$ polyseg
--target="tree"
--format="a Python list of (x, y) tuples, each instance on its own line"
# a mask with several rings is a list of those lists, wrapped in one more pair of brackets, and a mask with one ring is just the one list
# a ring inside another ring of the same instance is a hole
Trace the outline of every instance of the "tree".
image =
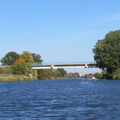
[(42, 60), (40, 55), (35, 53), (32, 53), (32, 57), (33, 57), (35, 63), (42, 63), (44, 61)]
[(19, 58), (19, 54), (18, 54), (15, 52), (9, 52), (4, 56), (6, 57), (3, 57), (1, 61), (2, 65), (13, 65), (13, 64), (15, 61), (16, 60)]
[(38, 71), (37, 70), (33, 70), (33, 75), (38, 78)]
[(32, 68), (30, 63), (27, 63), (26, 66), (26, 72), (27, 74), (31, 74), (32, 72)]
[[(116, 71), (120, 71), (117, 69), (120, 69), (120, 30), (116, 31), (113, 31), (108, 33), (103, 40), (98, 40), (98, 41), (95, 46), (93, 50), (94, 53), (94, 55), (95, 53), (94, 58), (96, 62), (98, 67), (103, 68), (101, 69), (106, 70), (107, 74), (113, 78), (115, 72), (116, 74)], [(120, 74), (119, 72), (118, 74)]]
[(24, 59), (27, 64), (29, 61), (29, 59), (27, 55), (23, 54), (19, 56)]
[(64, 69), (60, 68), (56, 70), (60, 72), (60, 76), (58, 77), (64, 77), (67, 73)]
[(25, 59), (26, 63), (33, 63), (34, 61), (33, 57), (30, 52), (26, 51), (25, 50), (21, 56), (21, 57)]
[(45, 79), (45, 71), (47, 70), (43, 69), (39, 69), (41, 70), (38, 70), (38, 78), (41, 79)]
[(26, 72), (26, 63), (24, 59), (22, 58), (17, 59), (14, 63), (13, 66), (12, 70), (13, 68), (13, 73), (16, 74), (25, 74)]

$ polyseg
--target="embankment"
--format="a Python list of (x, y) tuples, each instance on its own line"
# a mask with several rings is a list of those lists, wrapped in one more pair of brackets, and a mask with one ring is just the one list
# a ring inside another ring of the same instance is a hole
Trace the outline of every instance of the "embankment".
[(30, 77), (25, 75), (21, 75), (7, 74), (0, 74), (0, 82), (14, 81), (24, 81), (37, 80), (37, 78), (35, 77)]

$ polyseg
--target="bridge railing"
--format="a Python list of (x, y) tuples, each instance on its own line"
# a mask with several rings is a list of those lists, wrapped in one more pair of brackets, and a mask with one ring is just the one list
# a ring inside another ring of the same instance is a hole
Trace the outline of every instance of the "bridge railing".
[(53, 65), (32, 65), (32, 69), (49, 69), (54, 68), (52, 69), (65, 68), (95, 68), (96, 66), (96, 64), (57, 64)]

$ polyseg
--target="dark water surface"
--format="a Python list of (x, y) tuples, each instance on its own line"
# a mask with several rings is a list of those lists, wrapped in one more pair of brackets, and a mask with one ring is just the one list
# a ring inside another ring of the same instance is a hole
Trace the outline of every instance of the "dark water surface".
[(93, 82), (88, 79), (68, 79), (64, 80), (41, 80), (37, 81), (15, 82), (1, 82), (0, 85), (0, 120), (120, 120), (120, 81), (108, 80), (109, 81), (100, 80)]

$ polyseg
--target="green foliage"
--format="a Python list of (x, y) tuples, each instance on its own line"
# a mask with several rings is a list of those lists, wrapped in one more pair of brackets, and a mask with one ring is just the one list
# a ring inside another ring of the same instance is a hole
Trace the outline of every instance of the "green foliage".
[(59, 71), (60, 75), (59, 77), (63, 77), (68, 73), (63, 69), (61, 68), (56, 70)]
[(32, 68), (29, 62), (28, 64), (27, 62), (26, 67), (26, 72), (27, 74), (31, 74), (32, 72)]
[(25, 74), (26, 70), (26, 68), (24, 64), (19, 63), (15, 66), (17, 67), (13, 67), (13, 73), (15, 74), (22, 75), (20, 74)]
[(27, 64), (29, 61), (29, 59), (27, 55), (23, 54), (19, 56), (24, 59)]
[(115, 72), (120, 66), (120, 31), (111, 31), (113, 32), (109, 32), (105, 37), (103, 40), (99, 40), (96, 44), (94, 50), (93, 48), (94, 55), (95, 53), (94, 58), (96, 62), (98, 67), (103, 68), (101, 69), (106, 70), (106, 72), (112, 79)]
[(45, 70), (45, 74), (44, 75), (45, 79), (54, 79), (54, 77), (53, 70), (51, 69), (47, 69), (49, 70)]
[(38, 78), (41, 79), (57, 79), (59, 77), (63, 77), (63, 75), (61, 75), (61, 74), (58, 70), (52, 69), (47, 69), (43, 70), (38, 70)]
[(85, 78), (90, 78), (90, 79), (94, 76), (98, 79), (102, 78), (102, 73), (93, 73), (95, 74), (89, 73), (91, 74), (86, 74), (80, 77)]
[(39, 70), (38, 71), (38, 78), (41, 79), (45, 79), (45, 70), (43, 69)]
[(93, 75), (90, 73), (91, 74), (86, 74), (81, 77), (83, 78), (92, 78)]
[(35, 53), (33, 53), (31, 54), (33, 58), (35, 63), (42, 63), (44, 61), (42, 60), (40, 55)]
[(113, 79), (119, 79), (120, 81), (120, 68), (119, 68), (114, 72), (113, 77)]
[(52, 73), (52, 76), (56, 79), (59, 77), (64, 77), (60, 75), (62, 74), (57, 70), (55, 69), (51, 69)]
[(38, 71), (37, 70), (33, 70), (33, 75), (38, 78)]
[(67, 78), (80, 78), (80, 77), (79, 73), (69, 73), (64, 76)]
[(94, 76), (98, 79), (102, 78), (102, 74), (100, 73), (94, 73), (93, 76)]
[(80, 78), (79, 73), (71, 73), (67, 74), (67, 72), (63, 69), (56, 69), (58, 70), (54, 69), (47, 69), (43, 70), (38, 70), (38, 79), (53, 79), (66, 78), (79, 78), (79, 76)]
[(24, 51), (22, 55), (20, 56), (23, 58), (24, 58), (26, 63), (34, 63), (34, 60), (32, 54), (28, 51)]
[(0, 74), (10, 74), (11, 72), (11, 71), (10, 67), (0, 67)]
[(1, 61), (2, 65), (13, 65), (13, 64), (15, 61), (16, 60), (19, 58), (19, 54), (18, 54), (15, 52), (9, 52), (4, 56), (6, 57), (3, 57)]
[(18, 58), (20, 59), (16, 60), (12, 68), (12, 70), (14, 74), (19, 74), (17, 75), (25, 74), (26, 73), (26, 69), (25, 60), (22, 58)]

